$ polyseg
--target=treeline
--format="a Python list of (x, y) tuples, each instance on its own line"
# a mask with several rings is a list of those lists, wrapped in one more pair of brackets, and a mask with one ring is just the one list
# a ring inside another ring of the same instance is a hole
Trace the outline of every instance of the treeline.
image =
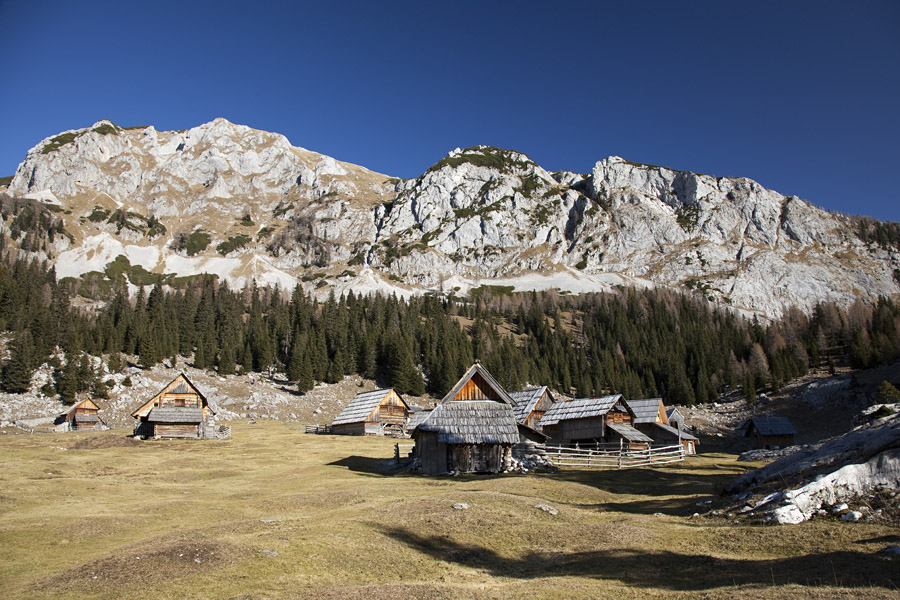
[(111, 372), (121, 370), (126, 355), (143, 367), (180, 360), (227, 375), (237, 372), (283, 373), (303, 392), (319, 381), (334, 382), (354, 372), (406, 394), (443, 396), (474, 359), (480, 359), (505, 387), (514, 391), (528, 385), (547, 385), (561, 393), (582, 396), (621, 392), (630, 398), (661, 396), (675, 405), (709, 402), (726, 388), (743, 387), (750, 395), (763, 388), (776, 388), (815, 367), (848, 364), (865, 368), (900, 357), (900, 308), (885, 298), (873, 305), (859, 302), (845, 310), (833, 304), (821, 304), (809, 315), (791, 308), (780, 321), (765, 325), (713, 307), (700, 297), (663, 290), (637, 290), (569, 296), (551, 292), (511, 294), (504, 288), (482, 288), (469, 299), (425, 295), (406, 300), (395, 297), (348, 295), (319, 302), (298, 288), (291, 293), (256, 286), (234, 291), (211, 276), (195, 278), (186, 288), (172, 291), (158, 284), (129, 297), (124, 284), (117, 284), (102, 306), (91, 311), (73, 308), (66, 285), (60, 285), (48, 264), (24, 261), (6, 253), (0, 261), (0, 330), (13, 332), (2, 374), (2, 388), (13, 393), (27, 391), (34, 369), (49, 361), (55, 377), (42, 391), (71, 400), (79, 390), (106, 395), (103, 373), (89, 357), (104, 357)]

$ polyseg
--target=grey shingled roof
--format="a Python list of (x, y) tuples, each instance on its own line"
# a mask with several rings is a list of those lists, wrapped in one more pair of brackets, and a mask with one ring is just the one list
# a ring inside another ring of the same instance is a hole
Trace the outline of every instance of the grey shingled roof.
[(666, 411), (667, 418), (671, 421), (676, 415), (680, 418), (676, 420), (684, 421), (684, 415), (676, 408), (671, 408)]
[(652, 438), (641, 432), (629, 425), (618, 423), (607, 423), (607, 427), (629, 441), (638, 442), (653, 442)]
[(99, 421), (98, 414), (76, 414), (73, 419), (77, 422), (91, 422), (95, 423)]
[(390, 393), (391, 389), (379, 389), (374, 391), (358, 393), (354, 399), (345, 407), (332, 423), (332, 425), (337, 425), (364, 422), (368, 416), (372, 413), (385, 398)]
[(655, 423), (657, 419), (660, 405), (663, 400), (660, 398), (625, 400), (626, 404), (631, 408), (634, 413), (634, 424), (651, 423)]
[(147, 421), (159, 423), (200, 423), (202, 420), (202, 408), (184, 407), (154, 407), (147, 416)]
[(494, 401), (453, 401), (439, 404), (417, 427), (417, 431), (425, 431), (438, 432), (438, 441), (449, 444), (516, 444), (519, 440), (518, 428), (512, 405)]
[(431, 414), (432, 410), (426, 410), (422, 409), (412, 414), (407, 425), (407, 432), (412, 432), (420, 424)]
[(606, 414), (618, 401), (622, 400), (622, 394), (617, 394), (595, 398), (581, 398), (566, 402), (555, 402), (539, 421), (541, 428), (554, 425), (560, 421), (601, 416)]
[(524, 422), (532, 411), (546, 390), (546, 386), (541, 386), (511, 393), (509, 394), (515, 403), (514, 410), (517, 421)]
[[(676, 428), (662, 423), (654, 423), (655, 426), (660, 428), (668, 432), (674, 436), (678, 436), (680, 431)], [(680, 437), (685, 440), (695, 441), (699, 441), (699, 439), (691, 434), (682, 429), (680, 432)]]
[[(756, 428), (760, 435), (796, 435), (796, 431), (790, 421), (784, 417), (752, 417), (749, 422)], [(745, 437), (750, 430), (749, 425), (745, 432)]]

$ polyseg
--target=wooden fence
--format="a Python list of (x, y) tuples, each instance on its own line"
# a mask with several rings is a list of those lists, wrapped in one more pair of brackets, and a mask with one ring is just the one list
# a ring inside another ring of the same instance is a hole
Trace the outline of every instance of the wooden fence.
[(332, 433), (332, 429), (330, 425), (305, 425), (305, 433), (310, 434), (328, 434)]
[(412, 450), (416, 445), (413, 443), (396, 443), (394, 446), (394, 457), (395, 461), (399, 462), (403, 457), (403, 459), (407, 458)]
[(550, 446), (546, 446), (546, 458), (558, 467), (615, 468), (630, 468), (650, 466), (655, 466), (684, 461), (684, 449), (680, 444), (676, 445), (643, 449), (631, 449), (622, 446), (607, 444), (599, 444), (588, 448)]

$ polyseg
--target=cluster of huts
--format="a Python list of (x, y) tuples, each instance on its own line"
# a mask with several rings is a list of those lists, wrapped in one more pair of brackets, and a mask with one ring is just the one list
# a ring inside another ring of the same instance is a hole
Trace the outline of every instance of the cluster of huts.
[[(429, 410), (407, 403), (394, 389), (381, 389), (357, 394), (332, 423), (331, 431), (336, 434), (359, 435), (410, 435), (415, 441), (414, 454), (423, 473), (434, 474), (448, 472), (500, 472), (508, 465), (516, 450), (535, 444), (588, 447), (608, 443), (629, 450), (642, 450), (657, 446), (681, 445), (685, 454), (695, 454), (699, 439), (684, 429), (684, 417), (676, 408), (667, 409), (661, 398), (627, 400), (620, 394), (591, 398), (555, 398), (546, 386), (508, 393), (480, 363), (476, 362), (436, 406)], [(182, 372), (134, 412), (136, 437), (162, 439), (220, 439), (226, 436), (226, 429), (215, 424), (216, 407)], [(787, 419), (780, 417), (752, 417), (738, 427), (753, 448), (775, 449), (793, 445), (796, 432)], [(76, 403), (57, 417), (58, 427), (68, 430), (99, 429), (106, 427), (99, 416), (99, 406), (88, 398)]]
[(559, 446), (613, 444), (630, 449), (647, 449), (654, 445), (682, 445), (686, 454), (695, 454), (699, 439), (683, 429), (683, 419), (677, 411), (666, 409), (661, 398), (628, 401), (620, 394), (596, 398), (564, 399), (557, 401), (546, 387), (537, 387), (509, 394), (480, 363), (476, 362), (432, 410), (415, 410), (392, 390), (379, 390), (358, 394), (332, 423), (332, 432), (354, 434), (384, 434), (397, 429), (401, 412), (405, 410), (405, 430), (415, 441), (414, 453), (422, 472), (429, 474), (448, 472), (499, 472), (510, 462), (515, 448), (520, 444), (545, 443)]

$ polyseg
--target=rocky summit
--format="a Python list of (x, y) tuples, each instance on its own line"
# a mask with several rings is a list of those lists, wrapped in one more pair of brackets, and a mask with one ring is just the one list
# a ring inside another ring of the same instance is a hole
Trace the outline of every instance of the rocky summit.
[(65, 236), (58, 236), (46, 251), (60, 277), (78, 277), (90, 272), (104, 273), (110, 264), (176, 276), (214, 273), (236, 286), (256, 283), (321, 291), (386, 291), (405, 295), (430, 290), (461, 293), (483, 284), (512, 286), (518, 290), (557, 288), (575, 293), (605, 290), (618, 285), (661, 286), (694, 290), (715, 302), (764, 317), (777, 317), (790, 304), (806, 309), (823, 300), (849, 305), (851, 301), (900, 294), (900, 248), (862, 238), (859, 218), (828, 212), (794, 196), (784, 196), (746, 178), (716, 177), (632, 162), (615, 156), (598, 161), (590, 174), (547, 171), (519, 152), (484, 146), (454, 150), (416, 179), (400, 180), (291, 145), (284, 136), (233, 124), (222, 118), (189, 130), (162, 132), (149, 126), (124, 128), (107, 121), (45, 139), (29, 151), (9, 185), (7, 194), (47, 203), (64, 222)]

